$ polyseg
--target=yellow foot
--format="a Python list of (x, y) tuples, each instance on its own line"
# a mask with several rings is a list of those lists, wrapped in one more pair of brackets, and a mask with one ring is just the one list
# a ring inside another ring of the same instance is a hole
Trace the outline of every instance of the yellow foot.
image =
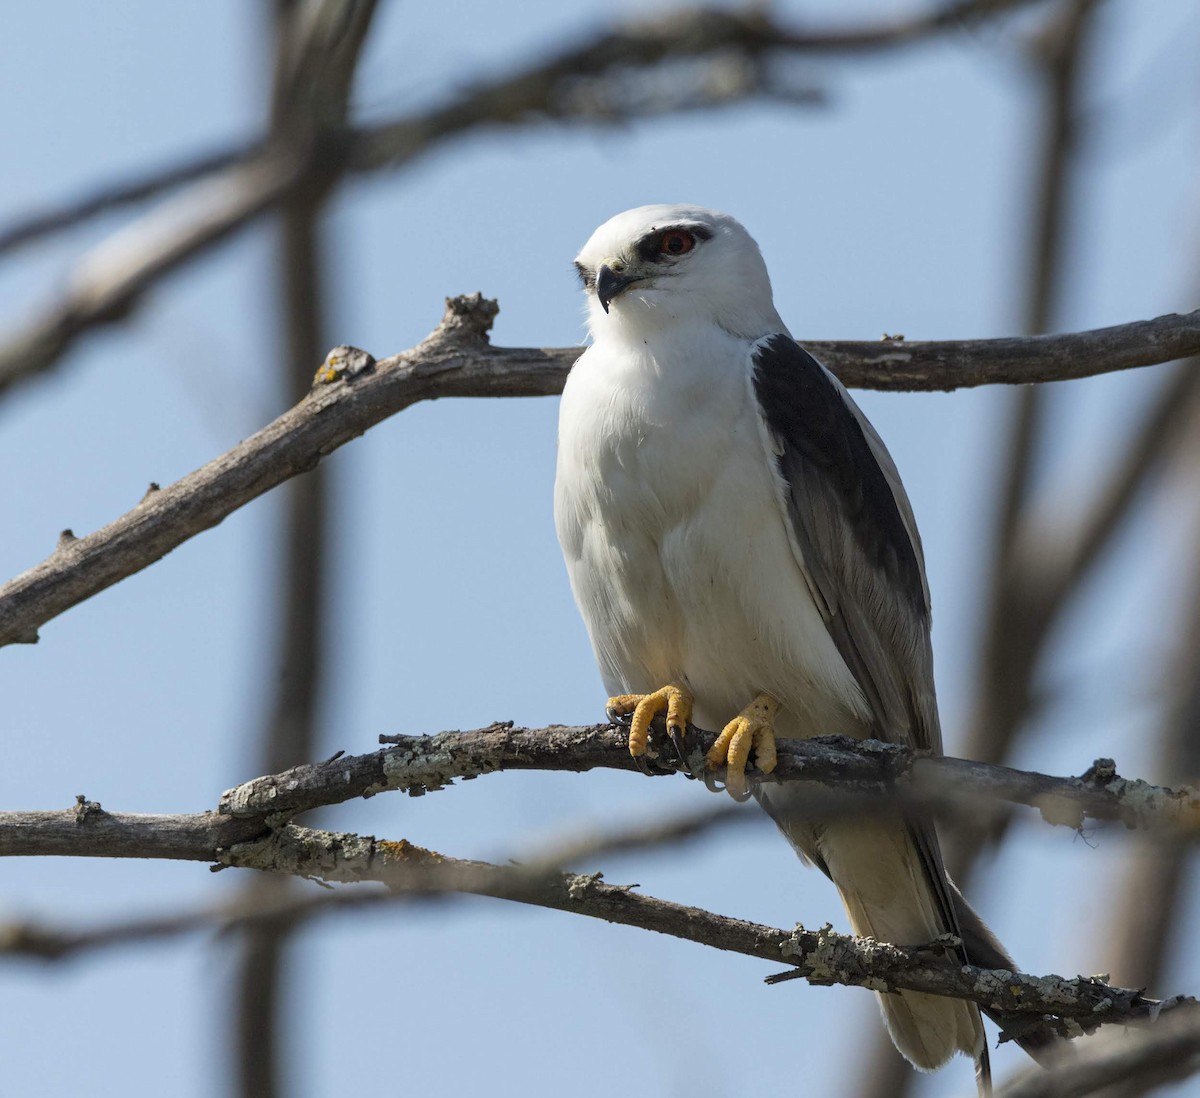
[(750, 753), (753, 748), (757, 767), (764, 773), (769, 773), (775, 769), (777, 759), (773, 722), (781, 704), (768, 694), (760, 694), (731, 721), (725, 727), (706, 757), (706, 765), (711, 769), (726, 768), (726, 790), (739, 801), (748, 795), (745, 772)]
[(691, 718), (694, 696), (688, 687), (678, 682), (667, 685), (652, 693), (641, 695), (637, 694), (619, 695), (609, 699), (606, 708), (611, 717), (615, 719), (632, 714), (628, 742), (630, 754), (638, 759), (646, 753), (649, 726), (655, 715), (666, 708), (667, 731), (673, 737), (683, 735)]

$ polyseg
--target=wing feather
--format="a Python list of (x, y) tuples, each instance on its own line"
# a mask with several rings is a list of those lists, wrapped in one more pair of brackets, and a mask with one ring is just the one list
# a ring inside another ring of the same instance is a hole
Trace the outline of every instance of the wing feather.
[[(755, 347), (753, 384), (785, 489), (783, 503), (802, 568), (813, 583), (829, 633), (868, 701), (878, 738), (941, 754), (942, 747), (933, 680), (929, 598), (920, 543), (909, 502), (886, 448), (835, 376), (789, 337), (780, 333), (760, 341)], [(957, 931), (957, 917), (936, 833), (930, 822), (909, 818), (906, 824), (947, 931)]]

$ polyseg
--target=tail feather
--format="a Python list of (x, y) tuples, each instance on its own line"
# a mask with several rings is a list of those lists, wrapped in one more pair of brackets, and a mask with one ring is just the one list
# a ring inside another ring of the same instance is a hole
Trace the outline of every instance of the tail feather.
[[(875, 820), (845, 821), (827, 823), (816, 838), (819, 854), (840, 893), (854, 933), (901, 945), (925, 944), (947, 931), (905, 824)], [(980, 1013), (974, 1004), (950, 998), (908, 991), (878, 994), (883, 1020), (898, 1050), (918, 1069), (929, 1072), (942, 1066), (959, 1050), (979, 1062), (987, 1056)]]
[[(762, 785), (755, 794), (799, 854), (822, 869), (838, 888), (854, 933), (901, 945), (925, 944), (950, 930), (930, 887), (908, 825), (902, 819), (852, 818), (818, 821), (805, 811), (805, 803), (790, 790)], [(886, 1028), (898, 1050), (918, 1069), (931, 1072), (946, 1063), (959, 1050), (978, 1061), (986, 1061), (987, 1053), (980, 1014), (974, 1004), (939, 996), (903, 991), (879, 994), (878, 999)]]

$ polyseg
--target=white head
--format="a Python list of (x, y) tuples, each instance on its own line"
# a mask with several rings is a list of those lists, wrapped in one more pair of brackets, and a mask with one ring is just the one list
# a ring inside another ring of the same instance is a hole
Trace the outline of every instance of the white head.
[(657, 330), (677, 320), (708, 320), (734, 335), (751, 339), (786, 330), (774, 307), (769, 277), (757, 244), (738, 221), (723, 213), (690, 205), (649, 205), (618, 214), (597, 229), (576, 258), (576, 266), (588, 296), (590, 332), (597, 338), (614, 327), (636, 331)]

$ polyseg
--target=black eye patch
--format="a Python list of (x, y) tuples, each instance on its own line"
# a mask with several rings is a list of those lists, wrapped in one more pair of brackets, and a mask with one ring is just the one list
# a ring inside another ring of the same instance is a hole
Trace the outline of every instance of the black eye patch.
[(663, 236), (673, 232), (689, 235), (698, 243), (712, 239), (713, 232), (704, 226), (688, 223), (676, 225), (667, 225), (653, 228), (637, 242), (636, 249), (640, 258), (646, 262), (660, 263), (673, 256), (662, 249)]
[(595, 285), (595, 277), (593, 272), (583, 264), (575, 261), (574, 266), (583, 288), (588, 291), (594, 290)]

